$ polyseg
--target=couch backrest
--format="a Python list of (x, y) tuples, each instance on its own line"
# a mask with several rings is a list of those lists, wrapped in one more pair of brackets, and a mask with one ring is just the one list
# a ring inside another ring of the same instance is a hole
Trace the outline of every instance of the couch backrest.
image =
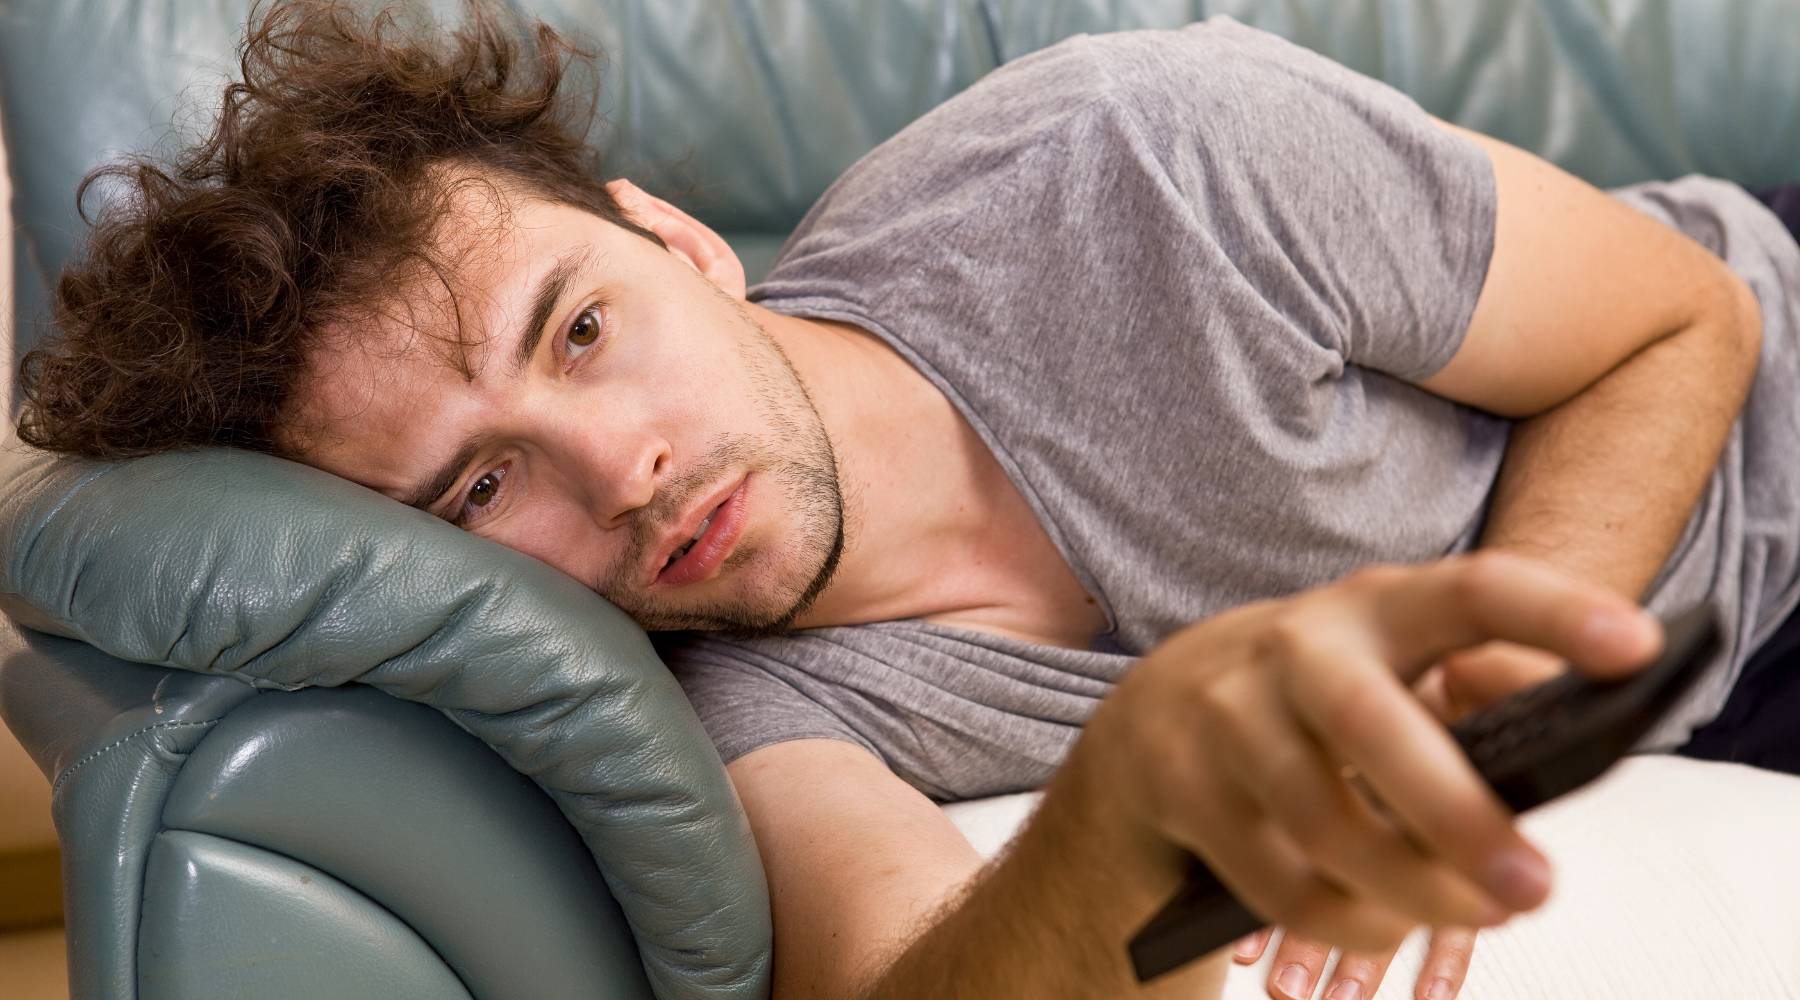
[[(602, 106), (616, 170), (677, 198), (739, 245), (754, 280), (805, 208), (857, 157), (994, 66), (1077, 32), (1173, 26), (1222, 12), (1290, 38), (1408, 91), (1433, 113), (1533, 149), (1597, 183), (1611, 185), (1698, 170), (1746, 182), (1792, 180), (1800, 157), (1800, 24), (1791, 0), (1234, 0), (645, 0), (540, 0), (523, 6), (555, 27), (595, 43), (606, 56)], [(40, 336), (47, 285), (81, 234), (71, 195), (85, 170), (124, 151), (170, 147), (169, 123), (200, 129), (211, 113), (252, 0), (14, 0), (0, 7), (0, 120), (13, 153), (17, 340), (24, 347)]]

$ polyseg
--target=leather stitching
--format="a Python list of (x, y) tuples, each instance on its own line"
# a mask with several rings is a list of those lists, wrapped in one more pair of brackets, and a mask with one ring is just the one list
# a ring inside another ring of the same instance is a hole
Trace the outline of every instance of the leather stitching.
[(202, 721), (170, 721), (151, 724), (129, 734), (105, 746), (91, 752), (62, 772), (53, 784), (52, 791), (54, 796), (60, 785), (84, 765), (103, 754), (153, 730), (193, 726), (211, 726), (222, 720), (216, 718)]

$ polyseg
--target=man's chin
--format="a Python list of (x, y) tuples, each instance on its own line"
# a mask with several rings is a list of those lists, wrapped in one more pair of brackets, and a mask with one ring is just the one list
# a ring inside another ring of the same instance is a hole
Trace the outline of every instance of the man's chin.
[(653, 615), (630, 615), (637, 624), (647, 632), (704, 632), (720, 634), (728, 638), (756, 638), (784, 634), (791, 630), (792, 615), (783, 615), (777, 618), (751, 621), (713, 616), (671, 614), (665, 613)]
[[(775, 595), (758, 595), (769, 599), (760, 607), (735, 607), (686, 611), (668, 608), (644, 609), (640, 612), (621, 606), (645, 631), (702, 631), (719, 633), (729, 638), (758, 638), (782, 635), (793, 631), (796, 622), (814, 606), (835, 577), (846, 545), (840, 506), (836, 525), (814, 571), (793, 579)], [(726, 570), (743, 580), (746, 574), (766, 580), (770, 574), (765, 570), (748, 570), (756, 556), (752, 549), (731, 553), (725, 564)], [(778, 567), (792, 567), (789, 560), (774, 560)]]
[(758, 638), (782, 635), (794, 630), (794, 623), (813, 606), (823, 588), (809, 585), (795, 594), (792, 590), (773, 606), (759, 609), (736, 608), (707, 611), (684, 611), (661, 608), (636, 612), (628, 608), (622, 609), (646, 631), (698, 631), (718, 633), (728, 638)]

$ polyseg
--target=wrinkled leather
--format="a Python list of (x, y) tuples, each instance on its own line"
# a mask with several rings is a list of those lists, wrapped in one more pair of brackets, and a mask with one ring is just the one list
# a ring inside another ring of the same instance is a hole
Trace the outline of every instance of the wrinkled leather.
[[(28, 452), (9, 453), (0, 468), (0, 599), (8, 609), (29, 608), (32, 623), (130, 661), (229, 676), (264, 690), (362, 683), (437, 709), (543, 787), (580, 834), (635, 935), (645, 975), (658, 997), (754, 997), (766, 991), (770, 957), (767, 892), (749, 828), (711, 743), (642, 631), (613, 606), (550, 567), (323, 472), (267, 456), (211, 449), (116, 463), (61, 461)], [(107, 785), (57, 825), (63, 838), (89, 836), (87, 824), (109, 824), (130, 786)], [(110, 884), (97, 858), (69, 905), (132, 911), (132, 893)], [(475, 886), (483, 853), (449, 853), (431, 875)], [(152, 773), (173, 825), (184, 800), (166, 787), (181, 762), (165, 758)], [(247, 800), (236, 821), (305, 801), (304, 789), (289, 781), (291, 796)], [(475, 907), (438, 931), (452, 934), (491, 915)], [(289, 751), (240, 743), (246, 763)], [(306, 833), (290, 824), (254, 834), (269, 839)], [(102, 845), (131, 844), (122, 834), (95, 832)], [(137, 815), (132, 830), (147, 844), (150, 819)], [(42, 729), (27, 721), (22, 738)]]

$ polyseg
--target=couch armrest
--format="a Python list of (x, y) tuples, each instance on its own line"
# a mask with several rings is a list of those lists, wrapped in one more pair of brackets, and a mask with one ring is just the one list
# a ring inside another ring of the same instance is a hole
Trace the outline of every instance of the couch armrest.
[[(634, 937), (580, 837), (541, 789), (437, 711), (364, 687), (259, 692), (237, 681), (120, 662), (81, 644), (7, 627), (0, 636), (0, 710), (30, 746), (53, 748), (39, 760), (54, 777), (54, 814), (63, 839), (73, 995), (88, 997), (394, 997), (469, 994), (481, 997), (651, 997)], [(80, 737), (56, 743), (41, 736), (51, 728)]]
[[(325, 473), (269, 456), (204, 448), (117, 463), (60, 461), (27, 452), (0, 455), (0, 610), (29, 628), (81, 640), (112, 657), (204, 675), (247, 693), (367, 684), (399, 699), (430, 705), (548, 793), (577, 832), (628, 920), (649, 982), (661, 1000), (749, 1000), (767, 993), (771, 951), (767, 890), (750, 830), (719, 758), (688, 702), (644, 635), (624, 614), (576, 581), (539, 562)], [(87, 729), (52, 725), (20, 738), (41, 762), (65, 753), (59, 734)], [(194, 742), (193, 729), (168, 725), (147, 738)], [(113, 821), (98, 808), (90, 823)]]

